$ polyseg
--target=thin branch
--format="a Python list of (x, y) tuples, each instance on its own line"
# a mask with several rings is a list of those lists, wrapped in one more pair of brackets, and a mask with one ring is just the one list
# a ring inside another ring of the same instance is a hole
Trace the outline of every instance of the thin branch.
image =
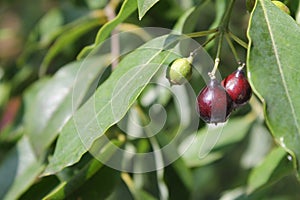
[(232, 42), (228, 34), (226, 32), (225, 37), (227, 42), (235, 58), (238, 64), (239, 62), (240, 64), (240, 59)]
[(248, 48), (248, 44), (239, 38), (231, 32), (229, 31), (228, 33), (231, 38), (241, 46), (245, 48), (246, 50)]

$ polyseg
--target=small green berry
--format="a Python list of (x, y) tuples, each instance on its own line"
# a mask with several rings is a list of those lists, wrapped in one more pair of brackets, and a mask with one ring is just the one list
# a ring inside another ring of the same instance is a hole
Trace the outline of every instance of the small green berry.
[(187, 82), (191, 79), (192, 75), (192, 64), (191, 66), (192, 61), (192, 57), (191, 56), (187, 58), (179, 58), (174, 60), (168, 67), (166, 76), (171, 84), (172, 85), (181, 85)]
[(273, 5), (274, 4), (280, 9), (289, 15), (290, 15), (290, 10), (289, 9), (283, 2), (279, 1), (272, 1)]

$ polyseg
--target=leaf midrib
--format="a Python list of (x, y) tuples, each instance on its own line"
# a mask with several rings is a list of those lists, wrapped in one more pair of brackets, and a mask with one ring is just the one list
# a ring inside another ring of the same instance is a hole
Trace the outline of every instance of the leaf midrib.
[[(108, 106), (112, 104), (112, 100), (117, 97), (124, 88), (132, 81), (133, 81), (134, 77), (142, 70), (143, 70), (143, 67), (141, 67), (131, 78), (126, 81), (126, 83), (122, 85), (121, 89), (114, 95), (111, 98), (101, 109), (100, 111), (96, 113), (96, 116), (92, 119), (91, 120), (84, 128), (86, 128), (91, 124), (93, 120), (96, 120), (98, 116), (102, 113), (102, 111), (106, 109), (107, 107)], [(144, 65), (145, 66), (149, 64), (154, 58), (162, 52), (162, 50), (160, 50), (154, 54)], [(159, 68), (158, 67), (149, 79), (150, 80), (153, 75), (154, 74), (156, 73)], [(117, 119), (116, 119), (112, 124), (117, 123), (115, 122), (119, 120)], [(104, 127), (100, 127), (102, 126), (98, 124), (100, 128), (106, 128)], [(101, 132), (104, 132), (106, 130), (101, 130)], [(165, 56), (164, 60), (168, 57), (166, 56)], [(162, 62), (163, 64), (163, 61)]]
[(300, 127), (298, 122), (297, 119), (294, 106), (290, 95), (288, 91), (287, 84), (284, 75), (282, 67), (280, 60), (278, 50), (277, 52), (277, 47), (272, 30), (270, 23), (269, 18), (267, 14), (267, 10), (265, 5), (263, 1), (261, 1), (262, 7), (265, 17), (267, 25), (271, 40), (277, 64), (278, 69), (280, 73), (281, 80), (285, 91), (285, 94), (289, 102), (289, 106), (290, 106), (293, 117), (298, 133), (300, 133)]

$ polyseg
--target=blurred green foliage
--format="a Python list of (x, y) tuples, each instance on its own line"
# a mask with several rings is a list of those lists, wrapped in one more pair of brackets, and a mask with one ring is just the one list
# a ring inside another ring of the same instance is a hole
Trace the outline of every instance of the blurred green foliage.
[[(81, 108), (94, 93), (90, 88), (94, 87), (99, 74), (103, 72), (105, 76), (97, 83), (99, 87), (110, 88), (104, 84), (117, 78), (121, 70), (113, 70), (110, 66), (106, 67), (110, 52), (97, 59), (88, 60), (89, 67), (77, 77), (78, 71), (86, 55), (115, 30), (122, 32), (141, 27), (160, 27), (184, 33), (196, 32), (215, 28), (220, 24), (224, 13), (232, 0), (163, 0), (159, 1), (119, 0), (68, 0), (64, 1), (52, 0), (1, 0), (0, 5), (0, 193), (0, 199), (153, 199), (254, 199), (300, 199), (300, 186), (296, 174), (295, 157), (284, 150), (272, 136), (265, 122), (263, 105), (254, 94), (248, 105), (234, 112), (220, 136), (217, 128), (207, 134), (208, 127), (200, 120), (197, 132), (191, 132), (188, 137), (176, 141), (175, 153), (193, 136), (198, 140), (177, 160), (163, 169), (145, 173), (129, 173), (116, 170), (102, 164), (84, 149), (83, 156), (70, 154), (71, 162), (66, 159), (67, 164), (58, 163), (58, 172), (46, 174), (52, 158), (64, 153), (56, 150), (59, 145), (63, 147), (73, 143), (72, 137), (79, 137), (74, 127), (66, 125), (73, 113), (71, 100), (73, 87), (80, 85), (82, 90), (76, 102), (76, 109)], [(111, 144), (124, 148), (129, 146), (142, 153), (155, 150), (155, 144), (162, 147), (170, 142), (179, 128), (175, 102), (167, 91), (158, 92), (158, 87), (149, 85), (141, 90), (132, 108), (128, 106), (127, 111), (138, 107), (143, 113), (148, 113), (152, 104), (158, 102), (163, 105), (169, 117), (163, 130), (152, 139), (134, 139), (127, 135), (115, 124), (110, 125), (105, 133), (109, 136), (112, 142), (104, 145), (103, 156), (109, 158), (114, 152)], [(248, 44), (247, 31), (250, 15), (246, 10), (245, 1), (235, 1), (229, 26), (231, 31)], [(237, 64), (229, 46), (225, 41), (220, 56), (221, 62), (219, 70), (223, 78), (236, 69)], [(202, 78), (195, 73), (190, 83), (196, 95), (205, 84)], [(299, 2), (295, 0), (285, 1), (292, 11), (292, 18), (297, 20), (300, 12)], [(234, 42), (236, 51), (242, 61), (247, 60), (247, 50)], [(217, 42), (213, 41), (204, 48), (213, 58), (216, 54)], [(211, 149), (204, 159), (199, 159), (199, 148), (205, 143)], [(201, 45), (206, 41), (207, 37), (195, 38)], [(210, 147), (210, 142), (221, 136), (217, 143)], [(61, 132), (72, 133), (62, 140)], [(96, 93), (101, 98), (107, 98), (106, 94)], [(90, 67), (101, 61), (99, 68)], [(187, 109), (195, 109), (191, 105), (186, 104)], [(75, 152), (82, 147), (74, 145)], [(126, 62), (119, 66), (126, 68)], [(136, 62), (142, 62), (137, 56)], [(76, 78), (85, 84), (76, 82)], [(145, 117), (144, 122), (150, 119)]]

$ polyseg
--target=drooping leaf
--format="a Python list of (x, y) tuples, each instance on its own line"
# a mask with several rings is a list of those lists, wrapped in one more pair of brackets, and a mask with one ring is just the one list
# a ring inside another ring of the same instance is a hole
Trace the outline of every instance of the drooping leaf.
[(170, 49), (175, 46), (181, 36), (171, 35), (167, 35), (154, 39), (126, 56), (119, 64), (112, 74), (97, 90), (94, 96), (87, 101), (74, 115), (73, 117), (66, 125), (63, 129), (58, 140), (54, 154), (44, 174), (51, 174), (56, 172), (79, 161), (82, 155), (87, 152), (95, 140), (103, 135), (109, 128), (120, 120), (126, 113), (157, 71), (162, 68), (164, 63), (170, 63), (174, 58), (174, 54), (164, 50)]
[(50, 63), (55, 57), (58, 53), (60, 53), (62, 49), (66, 46), (72, 43), (81, 36), (89, 31), (94, 28), (100, 25), (101, 21), (97, 19), (92, 19), (89, 21), (87, 21), (78, 25), (69, 30), (64, 32), (64, 34), (60, 36), (50, 48), (47, 53), (42, 62), (40, 70), (40, 74), (45, 74)]
[(141, 199), (150, 200), (154, 200), (155, 198), (147, 192), (141, 188), (136, 188), (136, 186), (130, 176), (126, 173), (122, 173), (121, 176), (123, 180), (127, 186), (131, 194), (134, 199)]
[(265, 106), (265, 115), (267, 124), (274, 137), (282, 147), (294, 156), (295, 166), (298, 159), (298, 166), (300, 162), (300, 97), (299, 82), (300, 73), (299, 66), (300, 58), (298, 54), (300, 50), (300, 27), (291, 17), (283, 12), (267, 0), (259, 0), (252, 14), (248, 32), (248, 36), (251, 42), (249, 46), (247, 59), (250, 81), (253, 89), (263, 102)]
[(262, 163), (253, 169), (249, 176), (248, 183), (248, 187), (247, 189), (249, 193), (251, 193), (260, 188), (264, 186), (269, 185), (276, 181), (277, 181), (284, 176), (292, 172), (293, 167), (292, 162), (287, 159), (287, 155), (285, 151), (281, 148), (277, 147), (270, 152)]
[(44, 43), (48, 41), (52, 36), (52, 35), (60, 29), (63, 24), (64, 21), (62, 13), (59, 9), (53, 9), (50, 11), (40, 20), (39, 25), (39, 30), (41, 37), (41, 42)]
[[(25, 94), (25, 133), (28, 134), (30, 140), (36, 153), (41, 154), (54, 140), (61, 129), (71, 116), (73, 111), (81, 104), (86, 94), (93, 83), (103, 71), (105, 69), (108, 58), (100, 56), (84, 60), (71, 63), (62, 68), (51, 79), (46, 82), (42, 79), (41, 81), (35, 83), (31, 89)], [(85, 69), (80, 71), (80, 67), (84, 64)], [(74, 88), (76, 88), (76, 97), (74, 97)]]
[(248, 139), (247, 137), (248, 142), (247, 149), (245, 150), (241, 159), (241, 165), (244, 169), (248, 169), (252, 168), (262, 161), (269, 152), (274, 144), (274, 142), (272, 138), (270, 133), (264, 123), (256, 121), (252, 126), (249, 135)]
[(44, 168), (43, 164), (38, 161), (27, 137), (23, 136), (16, 145), (10, 152), (3, 161), (0, 165), (0, 188), (1, 186), (0, 194), (0, 198), (5, 200), (16, 199), (33, 184), (38, 175), (41, 173)]
[[(75, 191), (93, 176), (97, 173), (97, 171), (104, 165), (99, 161), (95, 159), (91, 161), (73, 177), (69, 180), (61, 183), (50, 193), (46, 196), (44, 198), (45, 200), (48, 199), (64, 199), (70, 195)], [(110, 144), (109, 142), (104, 148), (103, 153), (104, 155), (105, 153), (108, 158), (116, 151), (113, 150), (115, 150), (114, 146), (120, 146), (123, 142), (124, 141), (120, 141), (112, 140)]]
[(158, 2), (160, 1), (158, 0), (137, 0), (138, 7), (139, 19), (141, 20), (143, 17), (151, 8), (152, 7)]
[(125, 0), (123, 3), (121, 8), (117, 16), (112, 20), (103, 25), (97, 34), (94, 44), (91, 45), (84, 48), (79, 54), (77, 58), (80, 59), (87, 56), (95, 47), (101, 43), (106, 39), (107, 39), (113, 30), (114, 29), (115, 29), (117, 25), (121, 23), (126, 19), (137, 9), (137, 5), (136, 0)]
[(85, 0), (86, 3), (90, 9), (96, 9), (103, 8), (107, 3), (107, 1), (99, 0)]
[[(238, 142), (244, 138), (249, 129), (252, 122), (253, 122), (254, 118), (250, 113), (249, 115), (244, 117), (240, 119), (235, 119), (229, 120), (227, 124), (223, 126), (220, 126), (212, 128), (206, 127), (202, 129), (198, 132), (196, 137), (193, 143), (187, 148), (183, 155), (183, 159), (187, 164), (187, 165), (192, 167), (204, 165), (214, 161), (219, 158), (222, 154), (221, 152), (215, 151), (219, 148)], [(179, 149), (181, 152), (185, 149), (191, 139), (190, 137), (194, 137), (196, 136), (192, 135), (187, 138), (180, 144)], [(201, 150), (204, 154), (207, 150), (208, 151), (205, 157), (201, 157)]]

